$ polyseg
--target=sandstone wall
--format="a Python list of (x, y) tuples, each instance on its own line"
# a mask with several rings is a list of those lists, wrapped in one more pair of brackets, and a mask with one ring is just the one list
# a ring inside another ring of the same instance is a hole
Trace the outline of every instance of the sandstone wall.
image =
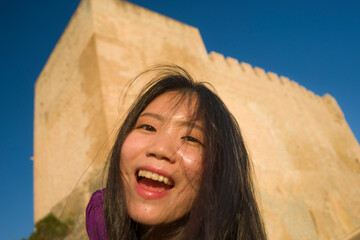
[[(89, 176), (82, 177), (83, 172), (88, 173), (101, 167), (123, 113), (131, 101), (139, 86), (130, 89), (124, 103), (121, 96), (129, 80), (147, 67), (157, 63), (175, 63), (189, 70), (198, 80), (210, 82), (239, 121), (254, 164), (260, 201), (270, 239), (343, 239), (360, 227), (360, 148), (335, 99), (329, 95), (320, 97), (285, 77), (264, 70), (214, 52), (208, 54), (198, 29), (129, 3), (118, 0), (83, 0), (51, 55), (36, 83), (34, 148), (35, 221), (43, 217), (59, 202), (70, 194), (80, 178), (89, 180)], [(90, 193), (86, 193), (79, 201), (86, 202)]]

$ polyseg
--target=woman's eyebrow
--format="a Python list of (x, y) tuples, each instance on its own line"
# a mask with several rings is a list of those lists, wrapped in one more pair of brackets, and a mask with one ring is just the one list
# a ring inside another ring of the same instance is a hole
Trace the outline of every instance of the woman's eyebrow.
[(204, 132), (204, 128), (200, 125), (195, 122), (191, 121), (188, 121), (184, 120), (186, 121), (179, 121), (179, 125), (189, 127), (190, 129), (194, 128), (199, 130), (203, 132)]
[(148, 112), (144, 112), (138, 117), (147, 117), (145, 116), (151, 117), (155, 119), (160, 121), (164, 121), (164, 117), (162, 115), (154, 113)]
[[(178, 120), (178, 124), (181, 126), (185, 126), (191, 128), (195, 128), (201, 131), (204, 131), (204, 128), (200, 125), (193, 121), (183, 120)], [(144, 112), (138, 117), (151, 117), (159, 121), (165, 121), (165, 117), (159, 114), (150, 112)]]

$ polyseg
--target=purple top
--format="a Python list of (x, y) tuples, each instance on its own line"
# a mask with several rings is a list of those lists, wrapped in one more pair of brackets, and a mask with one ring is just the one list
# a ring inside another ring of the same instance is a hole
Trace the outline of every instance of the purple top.
[(105, 189), (104, 189), (94, 192), (87, 206), (86, 211), (86, 227), (88, 235), (90, 239), (91, 240), (107, 240), (106, 227), (104, 215), (103, 210), (103, 203), (105, 191)]

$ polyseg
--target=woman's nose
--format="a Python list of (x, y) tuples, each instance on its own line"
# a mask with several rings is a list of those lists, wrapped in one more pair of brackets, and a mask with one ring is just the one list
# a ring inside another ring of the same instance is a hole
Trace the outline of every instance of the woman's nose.
[(176, 161), (177, 155), (177, 149), (175, 140), (167, 133), (157, 133), (152, 140), (148, 147), (146, 151), (146, 156), (149, 157), (154, 157), (160, 160), (165, 160), (170, 162), (173, 163)]

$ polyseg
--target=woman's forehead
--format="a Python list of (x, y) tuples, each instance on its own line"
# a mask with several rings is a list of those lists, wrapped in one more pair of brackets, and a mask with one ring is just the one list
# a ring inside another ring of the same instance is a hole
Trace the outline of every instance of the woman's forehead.
[(176, 91), (171, 91), (162, 94), (157, 97), (152, 101), (148, 105), (143, 112), (144, 113), (153, 111), (164, 114), (176, 114), (186, 118), (192, 118), (195, 114), (197, 110), (197, 96), (194, 94), (184, 93)]
[(180, 125), (188, 126), (202, 129), (202, 119), (199, 119), (197, 114), (198, 108), (197, 104), (198, 104), (197, 98), (195, 94), (190, 94), (172, 91), (160, 95), (153, 100), (144, 110), (140, 115), (139, 118), (145, 117), (149, 117), (163, 122), (163, 121), (174, 120)]

